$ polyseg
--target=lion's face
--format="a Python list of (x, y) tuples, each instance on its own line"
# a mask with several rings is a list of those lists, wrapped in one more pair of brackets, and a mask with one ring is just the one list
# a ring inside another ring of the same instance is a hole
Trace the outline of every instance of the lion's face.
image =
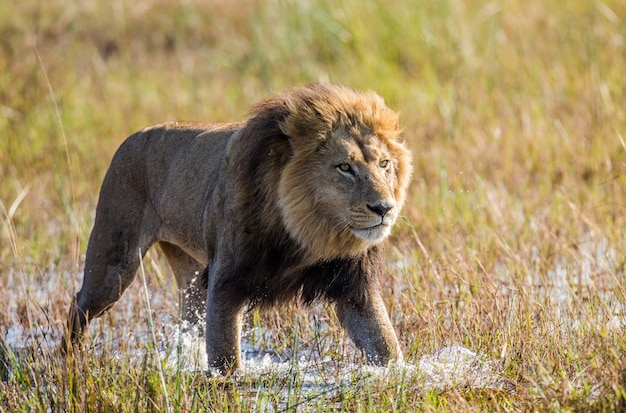
[(333, 136), (319, 150), (319, 159), (323, 162), (320, 177), (320, 208), (328, 213), (327, 219), (333, 223), (339, 232), (345, 232), (367, 243), (378, 243), (388, 236), (398, 215), (397, 203), (394, 195), (395, 169), (394, 160), (389, 150), (378, 137), (372, 134), (352, 133), (342, 128), (333, 132)]
[(308, 251), (319, 259), (329, 259), (339, 256), (353, 256), (362, 253), (370, 247), (383, 241), (389, 234), (398, 217), (403, 202), (410, 169), (410, 158), (407, 151), (397, 142), (384, 140), (368, 129), (340, 126), (329, 132), (319, 146), (313, 150), (295, 154), (294, 158), (284, 170), (279, 190), (282, 216), (288, 231)]

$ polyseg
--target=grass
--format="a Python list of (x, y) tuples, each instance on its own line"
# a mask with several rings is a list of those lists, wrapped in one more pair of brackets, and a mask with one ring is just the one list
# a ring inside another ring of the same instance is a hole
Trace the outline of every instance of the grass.
[[(381, 1), (218, 1), (72, 2), (61, 0), (46, 2), (24, 1), (3, 5), (0, 24), (0, 411), (166, 411), (321, 411), (614, 411), (626, 408), (626, 254), (626, 82), (626, 5), (619, 1)], [(384, 281), (385, 297), (409, 364), (448, 345), (459, 344), (491, 359), (508, 385), (504, 390), (453, 386), (438, 391), (411, 377), (372, 378), (358, 370), (345, 382), (339, 376), (343, 360), (360, 361), (328, 307), (309, 309), (290, 308), (248, 317), (246, 340), (257, 349), (271, 349), (296, 363), (300, 354), (328, 355), (333, 360), (325, 375), (340, 384), (312, 390), (297, 369), (285, 374), (243, 374), (235, 380), (208, 379), (203, 373), (164, 364), (158, 353), (175, 359), (176, 343), (167, 340), (177, 328), (177, 297), (170, 271), (157, 249), (146, 256), (145, 269), (151, 312), (147, 311), (144, 286), (137, 280), (109, 315), (93, 324), (90, 354), (65, 360), (56, 353), (70, 299), (80, 284), (83, 259), (100, 183), (115, 150), (127, 135), (145, 126), (172, 119), (240, 120), (252, 102), (295, 85), (324, 79), (378, 92), (401, 114), (407, 140), (415, 155), (415, 173), (403, 219), (388, 244), (389, 275)]]

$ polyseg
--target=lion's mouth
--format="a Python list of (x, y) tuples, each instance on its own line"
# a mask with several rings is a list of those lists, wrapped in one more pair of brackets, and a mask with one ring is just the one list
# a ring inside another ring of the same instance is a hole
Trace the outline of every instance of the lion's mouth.
[(391, 228), (392, 227), (384, 222), (382, 222), (368, 227), (362, 227), (350, 226), (350, 228), (355, 235), (359, 238), (365, 241), (372, 242), (380, 242), (389, 235)]

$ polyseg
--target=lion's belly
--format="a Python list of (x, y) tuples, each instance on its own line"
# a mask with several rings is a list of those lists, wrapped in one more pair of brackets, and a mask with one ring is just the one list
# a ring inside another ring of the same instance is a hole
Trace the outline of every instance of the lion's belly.
[(211, 252), (207, 250), (205, 246), (195, 240), (189, 238), (188, 234), (183, 234), (169, 230), (167, 227), (162, 227), (157, 236), (159, 242), (166, 242), (175, 245), (198, 262), (203, 266), (207, 265), (210, 259)]

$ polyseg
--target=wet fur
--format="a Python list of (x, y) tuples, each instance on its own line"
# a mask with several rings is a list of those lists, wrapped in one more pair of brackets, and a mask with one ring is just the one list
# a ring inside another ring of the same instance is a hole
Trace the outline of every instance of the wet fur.
[(390, 173), (363, 167), (361, 182), (345, 194), (369, 203), (393, 199), (397, 211), (402, 207), (411, 173), (411, 157), (401, 141), (397, 115), (373, 92), (362, 93), (339, 85), (317, 84), (295, 89), (255, 105), (247, 122), (234, 124), (172, 123), (149, 128), (128, 138), (116, 154), (103, 183), (93, 229), (87, 251), (83, 284), (67, 316), (72, 340), (76, 340), (90, 319), (98, 317), (114, 304), (133, 279), (141, 256), (155, 243), (159, 243), (174, 271), (179, 287), (185, 292), (184, 317), (193, 323), (200, 320), (199, 309), (206, 308), (206, 335), (209, 364), (225, 372), (238, 367), (242, 313), (252, 305), (269, 306), (298, 299), (308, 304), (320, 298), (335, 303), (339, 319), (370, 362), (380, 364), (403, 357), (380, 295), (378, 280), (384, 273), (383, 248), (379, 241), (364, 240), (339, 224), (335, 217), (345, 205), (328, 197), (319, 183), (325, 176), (322, 153), (343, 138), (355, 148), (369, 144), (376, 152), (387, 152), (393, 165)]

